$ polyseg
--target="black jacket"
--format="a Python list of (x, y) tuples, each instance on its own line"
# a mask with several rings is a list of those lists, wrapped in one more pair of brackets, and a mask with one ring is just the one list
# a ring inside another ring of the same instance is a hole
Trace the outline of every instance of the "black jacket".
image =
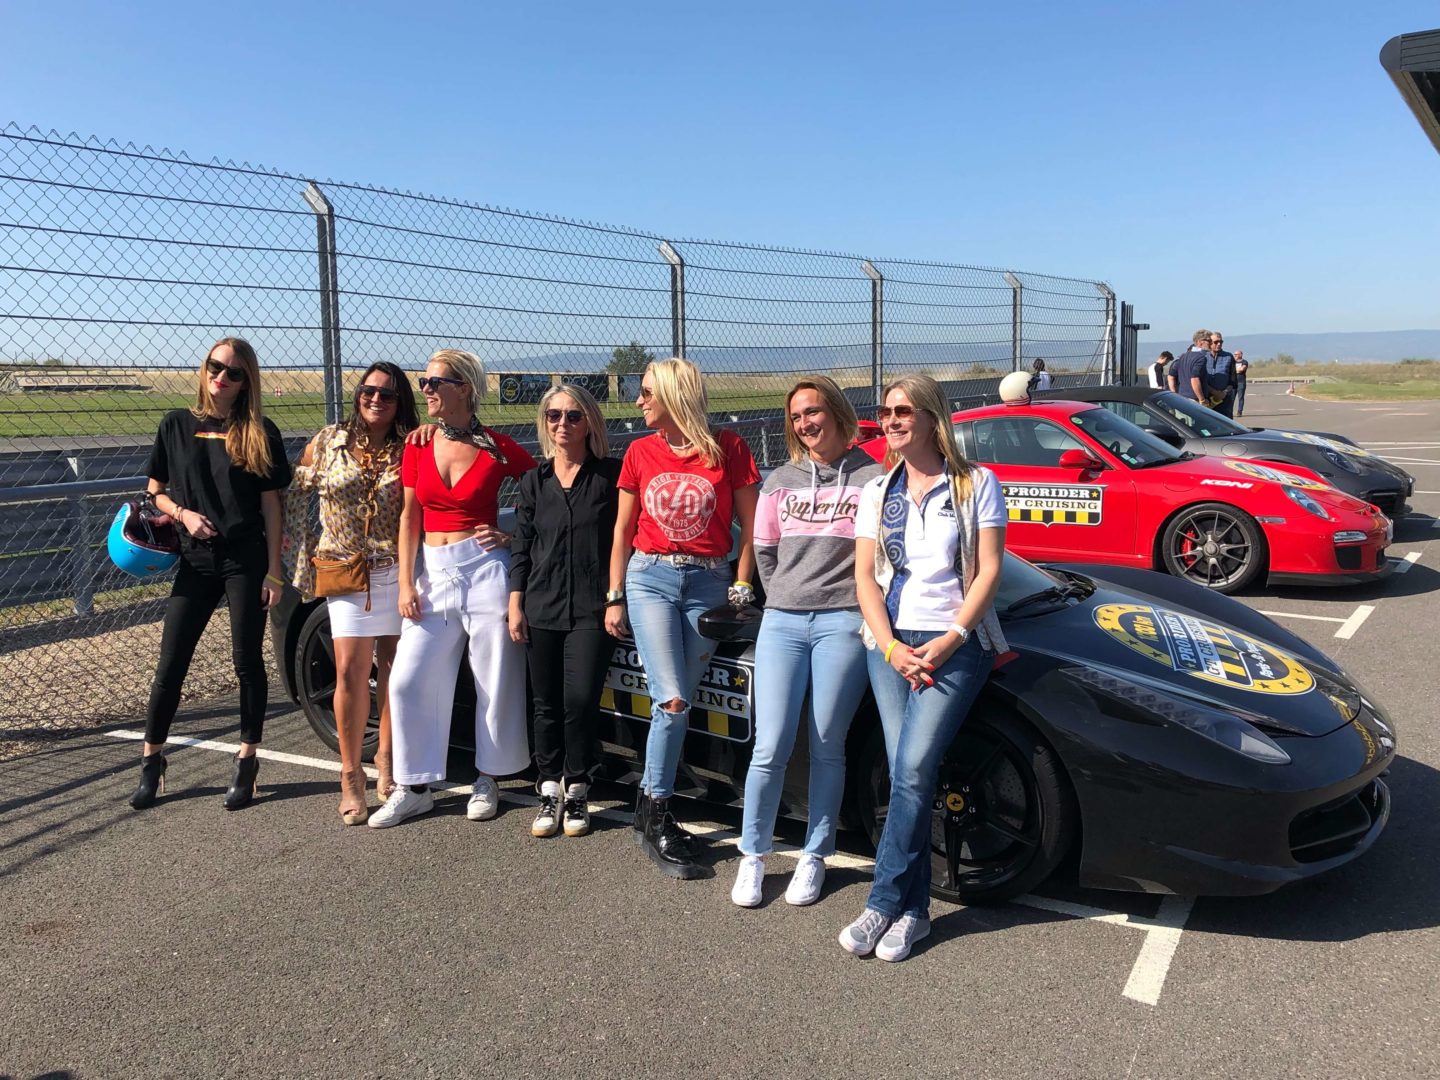
[(608, 588), (610, 559), (618, 498), (617, 483), (622, 463), (619, 459), (588, 457), (577, 473), (569, 497), (556, 479), (553, 462), (548, 459), (520, 477), (516, 527), (511, 546), (510, 591), (524, 593), (523, 609), (529, 625), (547, 630), (602, 629), (604, 624), (604, 595)]

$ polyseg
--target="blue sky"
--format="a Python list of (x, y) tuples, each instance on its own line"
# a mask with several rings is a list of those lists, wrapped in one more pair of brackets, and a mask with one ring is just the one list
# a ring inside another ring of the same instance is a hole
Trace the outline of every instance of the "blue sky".
[(1223, 326), (1228, 334), (1440, 328), (1440, 290), (1432, 269), (1440, 243), (1440, 161), (1376, 60), (1389, 36), (1440, 25), (1434, 2), (1006, 4), (837, 2), (414, 4), (83, 4), (5, 0), (4, 119), (337, 179), (359, 181), (691, 237), (962, 262), (1106, 279), (1154, 328), (1146, 338), (1186, 337), (1196, 324)]

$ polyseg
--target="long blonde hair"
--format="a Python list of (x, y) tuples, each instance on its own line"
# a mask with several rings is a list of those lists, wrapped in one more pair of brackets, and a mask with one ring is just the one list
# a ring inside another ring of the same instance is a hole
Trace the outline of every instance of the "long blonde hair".
[(261, 379), (257, 355), (252, 345), (240, 337), (225, 337), (213, 343), (199, 366), (196, 400), (190, 411), (198, 418), (216, 415), (217, 409), (209, 388), (210, 379), (207, 366), (215, 350), (222, 345), (229, 347), (247, 374), (230, 411), (228, 428), (225, 438), (226, 451), (233, 464), (257, 476), (268, 476), (274, 463), (264, 423)]
[[(935, 379), (922, 375), (907, 375), (893, 381), (885, 387), (881, 399), (883, 403), (896, 388), (904, 392), (915, 409), (929, 415), (934, 422), (934, 436), (936, 447), (949, 467), (952, 475), (953, 498), (959, 502), (968, 501), (972, 492), (972, 465), (961, 453), (951, 423), (945, 396)], [(899, 461), (898, 452), (887, 450), (884, 464), (888, 471)]]
[(708, 401), (703, 378), (698, 367), (687, 359), (675, 357), (651, 362), (645, 370), (652, 375), (654, 395), (676, 426), (709, 467), (719, 466), (723, 456), (719, 443), (708, 424)]
[(609, 452), (608, 435), (603, 417), (595, 398), (584, 388), (575, 384), (561, 383), (549, 388), (541, 397), (537, 411), (536, 428), (539, 447), (543, 457), (550, 458), (555, 454), (555, 443), (550, 434), (545, 414), (554, 398), (561, 395), (569, 396), (576, 404), (585, 417), (587, 425), (587, 447), (595, 458), (606, 458)]
[(806, 388), (819, 394), (828, 413), (836, 424), (847, 448), (855, 441), (859, 430), (858, 418), (852, 405), (836, 382), (827, 375), (813, 375), (798, 380), (786, 395), (784, 416), (786, 446), (792, 463), (798, 464), (804, 462), (808, 452), (795, 430), (790, 418), (791, 401), (796, 393)]

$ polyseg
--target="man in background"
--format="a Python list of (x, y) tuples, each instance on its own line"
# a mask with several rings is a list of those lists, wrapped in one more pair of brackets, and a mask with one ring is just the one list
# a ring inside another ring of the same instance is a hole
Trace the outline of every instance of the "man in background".
[(1247, 379), (1248, 363), (1244, 359), (1243, 350), (1237, 349), (1234, 354), (1237, 382), (1235, 396), (1235, 404), (1234, 415), (1238, 417), (1243, 416)]
[(1173, 354), (1167, 350), (1161, 352), (1156, 362), (1147, 368), (1148, 379), (1150, 388), (1155, 389), (1168, 389), (1168, 383), (1167, 379), (1169, 366), (1174, 360)]
[(1170, 364), (1167, 380), (1169, 389), (1189, 399), (1202, 403), (1208, 402), (1204, 385), (1208, 355), (1207, 349), (1211, 335), (1210, 331), (1202, 329), (1196, 331), (1192, 338), (1192, 346)]
[(1228, 417), (1233, 417), (1235, 391), (1237, 383), (1236, 363), (1234, 356), (1223, 349), (1223, 335), (1218, 331), (1212, 331), (1208, 340), (1209, 352), (1205, 362), (1205, 381), (1209, 404), (1216, 411)]

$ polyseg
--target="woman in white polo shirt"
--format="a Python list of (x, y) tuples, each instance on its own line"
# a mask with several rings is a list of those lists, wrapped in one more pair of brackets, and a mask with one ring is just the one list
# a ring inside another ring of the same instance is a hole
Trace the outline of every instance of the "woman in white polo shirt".
[(855, 955), (875, 954), (886, 961), (904, 960), (915, 942), (929, 934), (931, 804), (940, 763), (989, 673), (994, 655), (1007, 648), (993, 605), (1001, 571), (1007, 510), (994, 473), (966, 461), (955, 444), (941, 388), (927, 376), (908, 376), (887, 386), (877, 415), (887, 439), (886, 473), (864, 486), (856, 521), (856, 577), (871, 682), (881, 718), (892, 780), (888, 812), (877, 850), (873, 885), (863, 914), (840, 933), (840, 945)]

